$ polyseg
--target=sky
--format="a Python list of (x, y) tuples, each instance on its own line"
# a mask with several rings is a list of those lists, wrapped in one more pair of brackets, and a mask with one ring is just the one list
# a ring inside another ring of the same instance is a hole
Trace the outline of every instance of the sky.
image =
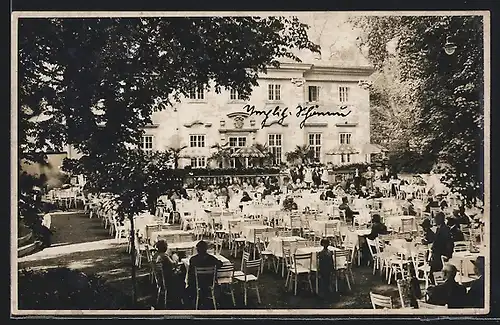
[[(322, 57), (321, 58), (322, 61), (329, 61), (337, 65), (369, 65), (369, 62), (361, 52), (357, 45), (357, 37), (362, 33), (347, 22), (349, 15), (342, 12), (311, 12), (298, 15), (300, 20), (310, 26), (308, 33), (310, 40), (321, 46)], [(300, 57), (308, 61), (315, 58), (310, 54), (303, 53)]]

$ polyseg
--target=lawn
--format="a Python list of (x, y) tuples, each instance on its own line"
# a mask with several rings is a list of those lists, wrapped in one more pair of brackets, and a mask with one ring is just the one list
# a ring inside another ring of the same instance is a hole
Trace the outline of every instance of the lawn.
[[(395, 284), (388, 285), (378, 274), (372, 276), (372, 268), (365, 266), (354, 268), (355, 283), (350, 292), (344, 281), (340, 282), (339, 293), (333, 293), (329, 298), (321, 298), (308, 292), (305, 287), (299, 289), (298, 295), (294, 297), (293, 292), (287, 292), (284, 287), (285, 279), (270, 270), (266, 270), (259, 279), (259, 288), (261, 295), (262, 304), (258, 304), (254, 292), (250, 291), (248, 306), (244, 307), (242, 291), (239, 287), (235, 289), (237, 309), (259, 309), (263, 308), (274, 309), (286, 308), (297, 309), (322, 308), (351, 309), (367, 309), (371, 308), (369, 292), (372, 291), (393, 296), (395, 303), (399, 305), (399, 298), (397, 288)], [(56, 257), (18, 263), (20, 268), (28, 268), (39, 269), (59, 267), (66, 267), (79, 270), (87, 274), (96, 274), (106, 279), (108, 284), (117, 288), (127, 294), (131, 294), (132, 284), (130, 277), (131, 267), (130, 257), (126, 250), (126, 245), (120, 245), (114, 247), (67, 254)], [(103, 228), (99, 219), (90, 219), (85, 215), (78, 213), (69, 215), (55, 215), (52, 220), (52, 224), (55, 228), (54, 243), (66, 245), (110, 238)], [(137, 291), (139, 302), (137, 309), (149, 309), (155, 300), (155, 288), (149, 279), (149, 271), (147, 265), (143, 265), (138, 271), (137, 286)], [(218, 301), (220, 309), (229, 309), (233, 308), (230, 295), (223, 295)], [(224, 249), (222, 254), (232, 260), (237, 270), (240, 266), (240, 258), (229, 257), (229, 253)], [(189, 309), (185, 306), (180, 306), (174, 303), (176, 296), (168, 303), (168, 308), (176, 308)]]

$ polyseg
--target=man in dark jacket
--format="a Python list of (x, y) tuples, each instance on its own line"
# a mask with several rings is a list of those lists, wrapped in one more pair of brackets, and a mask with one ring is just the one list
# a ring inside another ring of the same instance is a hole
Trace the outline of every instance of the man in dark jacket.
[(450, 226), (450, 235), (453, 241), (454, 242), (461, 241), (465, 241), (464, 236), (459, 226), (459, 221), (453, 217), (450, 217), (446, 219), (448, 220), (447, 224), (449, 228)]
[(422, 223), (419, 225), (422, 227), (424, 234), (424, 238), (422, 239), (422, 243), (425, 244), (429, 244), (433, 243), (435, 238), (435, 234), (433, 230), (431, 228), (431, 223), (429, 219), (424, 219)]
[(446, 281), (442, 284), (434, 286), (430, 286), (427, 291), (428, 293), (428, 302), (432, 304), (441, 305), (448, 305), (449, 308), (464, 308), (466, 304), (466, 288), (462, 285), (456, 282), (455, 278), (457, 273), (457, 269), (454, 265), (450, 264), (446, 264), (443, 268), (443, 274)]
[(348, 200), (347, 196), (342, 198), (342, 202), (339, 206), (339, 210), (343, 210), (345, 213), (346, 224), (351, 225), (353, 224), (354, 213), (348, 204)]
[(383, 234), (387, 234), (387, 227), (381, 222), (381, 218), (379, 214), (374, 214), (372, 217), (372, 221), (371, 232), (367, 237), (368, 239), (373, 240), (379, 236), (377, 235)]
[[(195, 267), (206, 267), (215, 266), (219, 268), (224, 264), (214, 256), (207, 253), (208, 245), (206, 241), (201, 241), (196, 244), (197, 254), (191, 257), (189, 261), (188, 282), (188, 292), (192, 295), (196, 295), (196, 282)], [(211, 278), (199, 278), (200, 282), (199, 285), (202, 290), (206, 291), (211, 284)]]
[(484, 308), (484, 294), (485, 290), (484, 275), (484, 256), (480, 256), (474, 261), (471, 262), (474, 264), (474, 271), (478, 278), (471, 283), (471, 286), (467, 294), (467, 307), (472, 308)]
[(443, 266), (441, 256), (445, 256), (445, 261), (452, 257), (453, 250), (454, 246), (449, 227), (445, 223), (445, 216), (443, 212), (439, 212), (434, 216), (436, 227), (437, 227), (434, 240), (432, 246), (431, 250), (432, 254), (431, 265), (431, 272), (441, 271)]

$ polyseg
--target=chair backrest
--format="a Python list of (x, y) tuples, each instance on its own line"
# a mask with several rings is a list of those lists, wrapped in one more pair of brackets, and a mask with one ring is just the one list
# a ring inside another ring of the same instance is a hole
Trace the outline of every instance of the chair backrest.
[(250, 258), (250, 252), (244, 251), (243, 251), (242, 255), (241, 268), (243, 268), (243, 266), (244, 262), (249, 260)]
[(443, 284), (445, 282), (445, 278), (443, 272), (441, 271), (435, 271), (437, 272), (433, 272), (433, 275), (434, 281), (436, 285), (441, 284)]
[(438, 305), (432, 304), (419, 300), (417, 301), (418, 307), (418, 309), (448, 309), (448, 306), (446, 305)]
[[(370, 253), (372, 257), (375, 257), (378, 251), (379, 243), (376, 237), (373, 241), (372, 239), (366, 238), (367, 245), (369, 249)], [(376, 250), (374, 252), (373, 250), (374, 246)]]
[(340, 230), (339, 229), (339, 223), (335, 222), (328, 222), (326, 223), (325, 224), (325, 236), (334, 236), (339, 235)]
[(333, 251), (334, 261), (334, 265), (335, 269), (343, 269), (349, 267), (349, 266), (351, 262), (351, 251), (346, 249), (344, 250), (335, 250)]
[(298, 263), (299, 264), (304, 267), (310, 270), (312, 266), (312, 253), (297, 253), (293, 254), (293, 259), (294, 263), (293, 263), (296, 270), (297, 270)]
[(412, 298), (411, 285), (410, 278), (407, 278), (403, 279), (397, 279), (397, 283), (399, 295), (400, 296), (401, 304), (402, 308), (406, 308), (411, 306)]
[(305, 240), (299, 240), (295, 242), (293, 243), (295, 243), (295, 247), (296, 249), (303, 248), (307, 247), (308, 246), (308, 242)]
[(413, 220), (411, 219), (402, 219), (401, 222), (401, 232), (405, 233), (410, 232), (413, 230)]
[(243, 269), (245, 280), (246, 281), (248, 275), (253, 274), (255, 275), (257, 279), (259, 278), (262, 267), (262, 258), (258, 258), (260, 259), (243, 261)]
[(281, 231), (280, 230), (279, 235), (281, 237), (291, 237), (292, 235), (292, 231), (283, 231), (285, 230)]
[(385, 309), (393, 309), (393, 304), (392, 297), (374, 293), (370, 291), (370, 297), (373, 309), (377, 309), (377, 307), (381, 307)]
[(229, 265), (224, 265), (217, 269), (217, 274), (216, 278), (218, 279), (223, 278), (232, 278), (234, 274), (234, 264), (227, 264)]
[[(439, 207), (430, 207), (430, 213), (432, 217), (439, 212), (441, 212), (441, 208)], [(433, 222), (432, 218), (431, 221), (432, 222)]]
[(206, 284), (210, 286), (211, 287), (215, 285), (216, 279), (216, 266), (210, 266), (208, 267), (195, 267), (195, 277), (196, 285), (199, 290), (200, 286), (200, 281), (202, 278), (207, 280)]
[(454, 242), (454, 247), (453, 251), (456, 252), (464, 252), (469, 250), (470, 246), (470, 242), (466, 241), (458, 241)]

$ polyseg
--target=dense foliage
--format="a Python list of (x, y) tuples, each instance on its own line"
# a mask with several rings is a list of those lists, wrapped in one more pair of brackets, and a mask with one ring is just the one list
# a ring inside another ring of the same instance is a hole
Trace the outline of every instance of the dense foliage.
[[(355, 19), (355, 24), (365, 31), (363, 42), (369, 49), (369, 58), (382, 72), (386, 66), (392, 64), (398, 64), (397, 81), (411, 85), (404, 94), (406, 102), (414, 103), (414, 109), (409, 111), (412, 129), (417, 151), (423, 155), (433, 163), (443, 163), (448, 166), (443, 180), (451, 189), (460, 193), (470, 202), (483, 197), (484, 131), (483, 119), (484, 99), (483, 24), (482, 16), (393, 16), (387, 17), (374, 16)], [(455, 43), (457, 47), (455, 53), (449, 55), (442, 49), (448, 40)], [(397, 87), (397, 82), (386, 87)], [(393, 44), (392, 50), (388, 44)], [(391, 128), (390, 124), (385, 127)]]
[[(308, 40), (307, 27), (296, 18), (272, 17), (183, 17), (150, 18), (47, 19), (20, 19), (19, 24), (19, 102), (20, 159), (35, 161), (43, 160), (43, 150), (59, 149), (66, 144), (73, 145), (83, 156), (79, 160), (65, 163), (67, 171), (84, 173), (89, 183), (88, 188), (118, 193), (119, 213), (129, 218), (154, 202), (156, 196), (168, 185), (162, 182), (168, 163), (167, 154), (161, 153), (149, 158), (138, 150), (144, 127), (152, 122), (151, 117), (154, 110), (169, 109), (170, 104), (187, 96), (196, 87), (218, 92), (225, 88), (236, 89), (243, 98), (248, 98), (252, 88), (257, 84), (258, 74), (266, 71), (267, 66), (278, 66), (278, 59), (285, 57), (301, 61), (291, 52), (292, 48), (318, 51), (319, 47)], [(132, 266), (132, 277), (135, 284), (135, 270)]]
[(93, 275), (87, 275), (78, 271), (65, 268), (54, 268), (52, 269), (37, 271), (26, 269), (20, 270), (18, 274), (18, 300), (19, 304), (18, 308), (22, 310), (81, 310), (98, 309), (102, 310), (121, 309), (129, 309), (133, 308), (130, 297), (122, 292), (111, 287), (100, 277)]

